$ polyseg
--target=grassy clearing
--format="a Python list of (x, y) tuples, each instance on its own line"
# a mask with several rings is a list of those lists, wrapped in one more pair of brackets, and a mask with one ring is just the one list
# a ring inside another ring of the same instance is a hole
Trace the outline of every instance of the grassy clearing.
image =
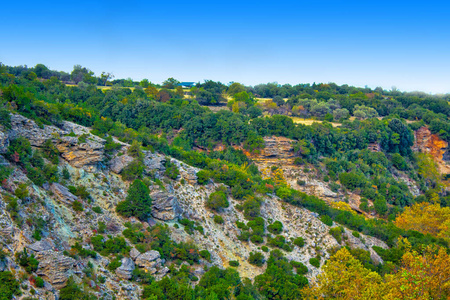
[[(296, 117), (291, 117), (294, 122), (294, 123), (299, 124), (308, 125), (308, 126), (313, 124), (314, 123), (320, 123), (324, 122), (320, 120), (307, 119)], [(342, 126), (340, 125), (342, 124), (338, 123), (331, 122), (332, 126), (335, 127)]]

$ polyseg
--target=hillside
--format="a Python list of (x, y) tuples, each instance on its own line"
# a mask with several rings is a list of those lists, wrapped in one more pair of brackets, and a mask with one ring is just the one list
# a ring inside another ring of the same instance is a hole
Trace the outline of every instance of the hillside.
[[(31, 70), (2, 66), (0, 94), (0, 291), (6, 298), (35, 299), (312, 299), (323, 298), (346, 299), (356, 293), (355, 299), (394, 299), (406, 294), (415, 299), (444, 298), (450, 296), (449, 243), (450, 214), (447, 175), (450, 170), (447, 133), (449, 104), (441, 98), (428, 99), (406, 94), (392, 95), (385, 91), (364, 91), (360, 88), (316, 85), (317, 91), (302, 84), (303, 94), (289, 94), (298, 87), (277, 87), (279, 95), (261, 105), (253, 99), (252, 91), (265, 98), (273, 93), (260, 87), (227, 86), (209, 81), (192, 88), (189, 99), (175, 86), (98, 89), (95, 85), (66, 86), (57, 78), (36, 78)], [(198, 103), (223, 100), (227, 98), (227, 107), (214, 112)], [(292, 122), (296, 114), (319, 120), (308, 125)], [(410, 280), (414, 274), (429, 274), (421, 285)], [(396, 106), (392, 113), (387, 106)]]

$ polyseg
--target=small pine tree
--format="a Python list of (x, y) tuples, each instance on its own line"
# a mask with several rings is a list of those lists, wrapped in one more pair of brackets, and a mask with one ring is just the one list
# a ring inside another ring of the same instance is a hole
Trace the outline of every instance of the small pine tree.
[(146, 185), (140, 180), (134, 180), (128, 191), (128, 194), (125, 200), (121, 202), (119, 202), (116, 208), (117, 213), (125, 217), (129, 217), (134, 216), (141, 220), (144, 220), (150, 217), (151, 211), (152, 200), (149, 195), (149, 191)]

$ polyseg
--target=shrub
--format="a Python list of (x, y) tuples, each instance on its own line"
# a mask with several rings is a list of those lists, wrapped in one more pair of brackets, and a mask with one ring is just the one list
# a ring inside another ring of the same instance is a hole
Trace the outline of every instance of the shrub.
[(233, 267), (238, 267), (240, 265), (239, 261), (229, 261), (229, 265)]
[(0, 108), (0, 125), (4, 126), (6, 129), (10, 129), (11, 127), (11, 119), (10, 114), (6, 109), (2, 108)]
[(142, 177), (142, 174), (144, 170), (144, 167), (141, 161), (137, 159), (135, 159), (122, 170), (121, 174), (123, 179), (127, 181), (129, 181), (137, 179)]
[(59, 151), (50, 139), (49, 139), (45, 141), (45, 142), (42, 146), (42, 151), (43, 151), (45, 156), (54, 164), (57, 165), (59, 162), (59, 156), (60, 152)]
[(77, 200), (76, 200), (72, 203), (72, 207), (74, 211), (79, 212), (80, 212), (84, 210), (82, 203)]
[(216, 191), (212, 193), (211, 193), (206, 202), (206, 207), (217, 211), (221, 208), (225, 208), (229, 206), (229, 203), (227, 199), (227, 195), (222, 191)]
[(297, 274), (303, 275), (309, 272), (308, 268), (303, 263), (295, 261), (291, 261), (290, 263), (292, 266), (292, 267), (296, 268)]
[(116, 212), (125, 217), (129, 217), (134, 216), (143, 221), (150, 217), (151, 211), (152, 200), (149, 195), (149, 191), (146, 185), (140, 180), (135, 180), (130, 187), (128, 191), (128, 194), (125, 200), (118, 203), (116, 207)]
[(305, 244), (305, 242), (303, 238), (302, 237), (298, 237), (294, 239), (293, 244), (299, 247), (300, 248), (304, 246)]
[(199, 253), (201, 257), (208, 261), (209, 262), (211, 262), (211, 255), (209, 251), (207, 250), (201, 250)]
[(265, 260), (263, 254), (259, 252), (251, 252), (249, 256), (248, 262), (253, 265), (260, 266), (261, 266), (264, 264)]
[(27, 185), (23, 183), (21, 183), (15, 191), (15, 196), (20, 199), (23, 199), (29, 196), (29, 191), (28, 193)]
[(255, 234), (250, 237), (250, 241), (255, 244), (259, 244), (263, 243), (264, 240), (262, 239), (264, 238), (259, 235)]
[(166, 159), (165, 164), (165, 170), (164, 175), (174, 180), (178, 177), (180, 173), (178, 169), (174, 163), (173, 163), (168, 159)]
[(309, 261), (310, 264), (315, 267), (318, 268), (320, 267), (320, 260), (316, 258), (311, 258)]
[(339, 175), (339, 179), (341, 183), (342, 184), (346, 187), (351, 190), (355, 190), (357, 188), (361, 188), (365, 185), (367, 181), (364, 175), (361, 175), (354, 172), (346, 173), (344, 172)]
[(320, 220), (325, 224), (329, 226), (332, 226), (333, 224), (333, 220), (328, 215), (324, 215), (320, 217)]
[(335, 238), (338, 243), (341, 243), (342, 241), (342, 235), (343, 231), (342, 227), (333, 227), (335, 228), (330, 228), (329, 233)]
[(98, 206), (93, 207), (92, 209), (95, 213), (102, 214), (102, 209)]
[(106, 232), (106, 224), (104, 222), (100, 221), (98, 223), (98, 227), (97, 232), (100, 234), (102, 234)]
[(13, 274), (9, 271), (2, 271), (4, 272), (0, 272), (0, 298), (5, 299), (12, 299), (14, 295), (19, 295), (20, 291), (20, 287), (19, 283), (15, 278)]
[(352, 234), (354, 237), (359, 238), (361, 237), (359, 232), (355, 231), (353, 231)]
[(269, 253), (269, 248), (266, 246), (262, 246), (261, 249), (262, 251), (267, 253), (268, 251)]
[(387, 203), (385, 198), (381, 196), (379, 196), (374, 202), (374, 206), (375, 210), (380, 216), (384, 216), (387, 213), (388, 209)]
[(205, 170), (200, 170), (197, 174), (197, 180), (198, 184), (204, 185), (208, 183), (211, 177), (211, 175), (209, 171)]
[(44, 287), (44, 280), (40, 277), (36, 277), (35, 280), (35, 286), (39, 288), (40, 288)]
[(283, 224), (279, 221), (275, 221), (275, 222), (267, 226), (268, 231), (274, 234), (280, 234), (282, 232), (283, 228)]
[(31, 145), (30, 143), (26, 138), (22, 137), (18, 137), (17, 139), (11, 140), (7, 150), (6, 157), (12, 161), (18, 163), (23, 163), (21, 164), (27, 163), (32, 153)]
[(37, 270), (39, 262), (37, 259), (35, 259), (33, 254), (30, 256), (29, 257), (26, 249), (24, 249), (23, 252), (16, 253), (17, 261), (18, 262), (20, 266), (24, 267), (27, 272), (30, 273), (34, 272)]
[(214, 222), (218, 224), (223, 224), (224, 222), (224, 221), (223, 217), (219, 215), (215, 215), (214, 218)]

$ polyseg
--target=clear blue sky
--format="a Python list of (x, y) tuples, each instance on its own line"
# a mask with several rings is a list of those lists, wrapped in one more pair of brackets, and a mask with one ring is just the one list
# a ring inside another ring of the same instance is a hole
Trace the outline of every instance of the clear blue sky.
[(182, 81), (201, 81), (211, 79), (225, 83), (235, 81), (250, 85), (269, 82), (290, 83), (334, 82), (338, 84), (390, 88), (394, 86), (401, 90), (411, 91), (416, 90), (435, 93), (450, 93), (450, 5), (443, 1), (324, 1), (155, 1), (94, 1), (4, 1), (0, 8), (2, 23), (2, 36), (0, 40), (0, 61), (8, 65), (34, 65), (41, 62), (52, 69), (70, 72), (75, 64), (86, 66), (98, 75), (103, 71), (111, 72), (118, 78), (148, 79), (158, 84), (170, 76)]

